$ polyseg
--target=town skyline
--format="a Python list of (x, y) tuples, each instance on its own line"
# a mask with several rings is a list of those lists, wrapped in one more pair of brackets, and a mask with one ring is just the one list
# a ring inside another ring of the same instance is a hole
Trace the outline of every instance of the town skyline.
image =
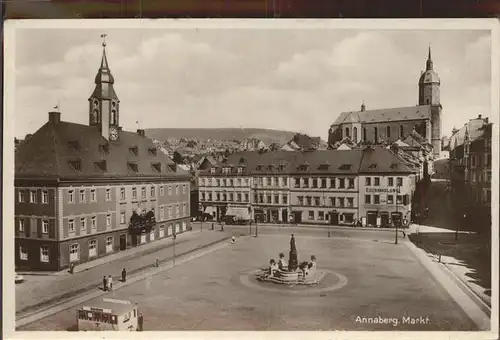
[[(341, 112), (359, 110), (363, 100), (368, 110), (416, 105), (418, 97), (417, 82), (425, 63), (430, 42), (435, 69), (442, 79), (441, 101), (443, 105), (443, 136), (449, 136), (453, 127), (459, 128), (471, 118), (481, 114), (485, 117), (490, 116), (491, 69), (489, 61), (491, 37), (488, 31), (447, 31), (443, 30), (413, 31), (349, 30), (328, 29), (315, 30), (315, 34), (300, 29), (288, 31), (255, 29), (235, 34), (228, 30), (141, 30), (137, 32), (127, 29), (69, 29), (53, 31), (24, 29), (17, 34), (16, 57), (16, 119), (24, 124), (16, 124), (15, 136), (19, 138), (34, 132), (46, 122), (46, 112), (58, 105), (64, 121), (87, 124), (88, 100), (100, 61), (102, 50), (100, 34), (106, 32), (108, 62), (115, 79), (115, 87), (121, 103), (121, 124), (125, 130), (145, 129), (157, 127), (186, 128), (262, 128), (292, 131), (326, 139), (327, 130)], [(34, 45), (38, 53), (24, 53)], [(276, 48), (283, 40), (288, 43)]]

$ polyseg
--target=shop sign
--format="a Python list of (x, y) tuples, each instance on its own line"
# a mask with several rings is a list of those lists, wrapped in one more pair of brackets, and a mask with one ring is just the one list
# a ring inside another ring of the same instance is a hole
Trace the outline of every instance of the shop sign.
[(400, 187), (392, 187), (388, 188), (380, 187), (368, 187), (370, 188), (366, 188), (366, 192), (373, 193), (400, 193)]

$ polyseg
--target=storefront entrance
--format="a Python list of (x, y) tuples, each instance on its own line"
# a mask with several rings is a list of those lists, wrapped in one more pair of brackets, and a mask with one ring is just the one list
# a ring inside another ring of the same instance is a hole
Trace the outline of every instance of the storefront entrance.
[(400, 228), (402, 225), (402, 213), (400, 212), (394, 212), (392, 213), (391, 214), (391, 218), (394, 225), (397, 224)]
[(370, 211), (372, 212), (367, 212), (367, 226), (372, 227), (376, 227), (377, 219), (377, 212), (375, 211)]
[(330, 215), (330, 224), (333, 225), (339, 225), (339, 213), (335, 212), (331, 212)]
[(381, 215), (381, 227), (390, 227), (389, 222), (389, 213), (387, 212), (383, 212), (379, 215)]

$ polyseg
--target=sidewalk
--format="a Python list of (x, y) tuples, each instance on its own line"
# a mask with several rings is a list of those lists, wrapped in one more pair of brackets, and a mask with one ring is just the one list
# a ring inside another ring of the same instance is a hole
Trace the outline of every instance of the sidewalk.
[[(103, 263), (97, 263), (98, 265), (86, 268), (74, 274), (70, 274), (46, 276), (27, 276), (24, 283), (16, 285), (16, 315), (24, 314), (50, 304), (56, 303), (69, 297), (93, 289), (101, 288), (103, 276), (112, 275), (116, 283), (120, 277), (122, 269), (126, 268), (128, 277), (152, 268), (157, 257), (162, 263), (173, 258), (173, 242), (170, 240), (151, 243), (151, 247), (139, 247), (131, 253), (123, 251), (124, 255)], [(192, 231), (187, 233), (179, 234), (175, 244), (175, 251), (176, 257), (208, 246), (230, 238), (230, 233), (215, 231)]]

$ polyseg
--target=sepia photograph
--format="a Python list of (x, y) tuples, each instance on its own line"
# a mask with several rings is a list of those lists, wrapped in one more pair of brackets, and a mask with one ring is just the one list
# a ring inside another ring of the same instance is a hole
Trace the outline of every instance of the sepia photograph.
[(30, 338), (47, 331), (74, 337), (86, 332), (141, 332), (216, 331), (322, 331), (331, 338), (341, 330), (345, 338), (365, 331), (373, 337), (419, 334), (418, 337), (492, 339), (498, 337), (498, 212), (498, 208), (499, 26), (495, 20), (416, 21), (334, 20), (102, 20), (8, 21), (5, 26), (3, 250), (4, 322), (12, 320), (12, 337)]

